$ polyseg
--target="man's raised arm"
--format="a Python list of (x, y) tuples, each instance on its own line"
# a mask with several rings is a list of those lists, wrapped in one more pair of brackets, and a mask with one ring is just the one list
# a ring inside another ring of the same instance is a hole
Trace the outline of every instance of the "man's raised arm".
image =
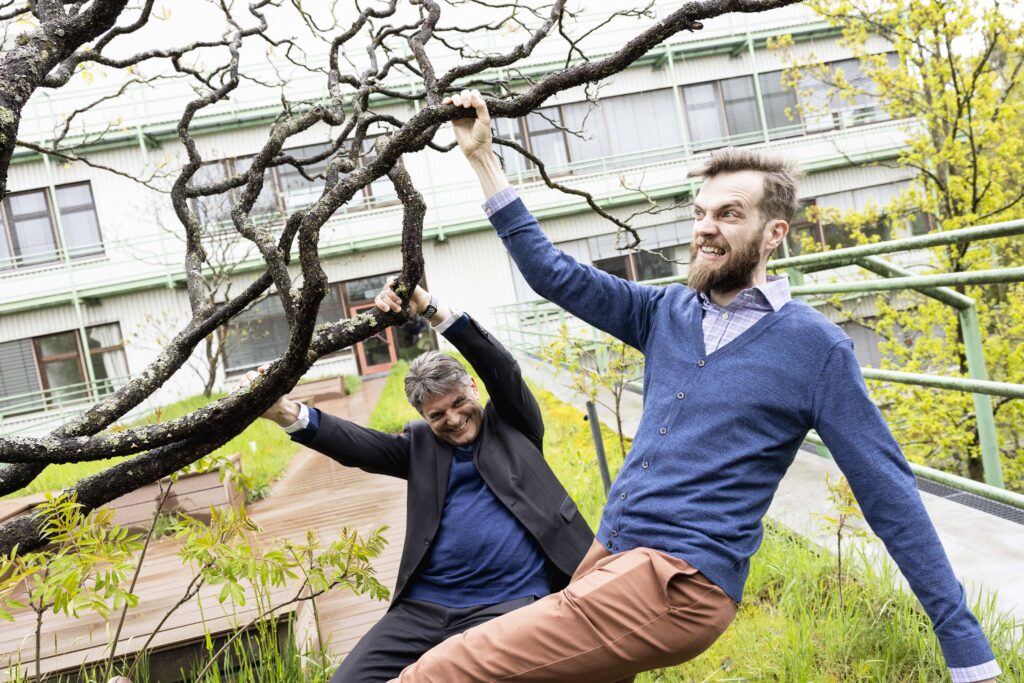
[(535, 218), (526, 209), (507, 180), (492, 147), (491, 120), (485, 102), (478, 91), (466, 90), (445, 100), (455, 105), (476, 110), (476, 118), (456, 119), (453, 124), (458, 144), (478, 177), (487, 202), (484, 207), (499, 235), (525, 279), (537, 293), (589, 323), (643, 351), (646, 342), (648, 313), (660, 296), (661, 289), (639, 285), (616, 277), (587, 265), (581, 264), (554, 246), (540, 229)]

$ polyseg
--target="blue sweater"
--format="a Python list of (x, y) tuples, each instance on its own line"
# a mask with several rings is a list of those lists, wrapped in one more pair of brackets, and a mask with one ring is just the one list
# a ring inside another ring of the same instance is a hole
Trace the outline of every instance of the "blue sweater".
[(454, 608), (461, 608), (499, 603), (528, 596), (542, 597), (550, 593), (544, 556), (536, 541), (483, 481), (473, 461), (474, 447), (455, 448), (443, 510), (436, 538), (420, 570), (411, 581), (404, 598), (423, 600)]
[(739, 603), (752, 556), (762, 542), (762, 520), (779, 483), (810, 428), (816, 429), (846, 476), (870, 526), (882, 540), (929, 615), (949, 666), (959, 668), (987, 663), (995, 658), (956, 578), (918, 494), (912, 473), (876, 406), (870, 401), (847, 334), (804, 303), (793, 300), (714, 353), (705, 353), (701, 306), (693, 290), (683, 286), (651, 287), (629, 282), (573, 260), (551, 244), (519, 199), (491, 215), (491, 221), (528, 283), (537, 293), (645, 353), (643, 415), (633, 445), (610, 492), (597, 537), (614, 553), (647, 546), (688, 561)]

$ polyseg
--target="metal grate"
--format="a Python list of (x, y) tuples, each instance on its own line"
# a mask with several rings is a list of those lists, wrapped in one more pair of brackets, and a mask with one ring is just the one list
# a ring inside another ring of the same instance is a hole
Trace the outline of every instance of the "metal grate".
[(1019, 524), (1024, 525), (1024, 510), (951, 487), (950, 486), (916, 476), (918, 490), (941, 497)]

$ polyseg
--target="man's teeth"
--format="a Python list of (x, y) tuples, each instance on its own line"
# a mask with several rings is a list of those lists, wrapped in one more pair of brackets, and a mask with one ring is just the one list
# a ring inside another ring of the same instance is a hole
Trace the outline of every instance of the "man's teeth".
[(724, 255), (725, 251), (721, 248), (708, 246), (702, 246), (700, 250), (704, 253), (714, 255)]

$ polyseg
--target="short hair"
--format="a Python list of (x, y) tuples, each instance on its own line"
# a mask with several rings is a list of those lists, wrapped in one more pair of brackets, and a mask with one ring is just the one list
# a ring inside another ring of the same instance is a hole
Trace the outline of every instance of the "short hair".
[(421, 413), (423, 403), (429, 399), (445, 395), (458, 386), (468, 386), (472, 383), (469, 374), (460, 362), (454, 358), (438, 351), (428, 351), (415, 358), (410, 365), (405, 381), (405, 390), (408, 401)]
[(782, 157), (756, 150), (728, 147), (712, 152), (709, 159), (703, 166), (688, 173), (688, 177), (699, 176), (710, 178), (720, 174), (747, 171), (755, 171), (761, 173), (764, 179), (762, 196), (757, 206), (765, 220), (781, 219), (790, 222), (798, 209), (797, 190), (800, 173), (792, 163)]

